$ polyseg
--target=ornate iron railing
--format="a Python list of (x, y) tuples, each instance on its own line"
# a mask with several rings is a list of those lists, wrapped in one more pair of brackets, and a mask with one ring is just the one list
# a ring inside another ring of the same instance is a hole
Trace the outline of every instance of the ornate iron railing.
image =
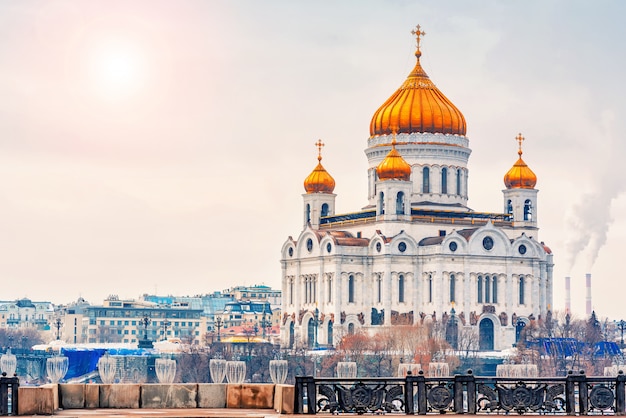
[(624, 415), (626, 411), (626, 376), (620, 371), (616, 377), (588, 377), (583, 372), (577, 373), (569, 372), (566, 377), (539, 378), (510, 378), (476, 377), (469, 370), (467, 374), (450, 377), (431, 378), (423, 375), (408, 375), (404, 378), (359, 378), (353, 379), (296, 377), (295, 410), (296, 414), (339, 413), (380, 413), (419, 414), (436, 413), (503, 414), (515, 413), (520, 414), (601, 415)]

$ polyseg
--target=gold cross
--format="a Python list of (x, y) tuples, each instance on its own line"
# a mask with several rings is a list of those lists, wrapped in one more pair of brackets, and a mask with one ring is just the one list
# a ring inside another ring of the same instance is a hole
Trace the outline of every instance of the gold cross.
[(518, 154), (521, 158), (522, 152), (522, 143), (525, 139), (520, 132), (515, 138), (519, 145)]
[(421, 30), (421, 26), (418, 24), (415, 29), (411, 31), (411, 34), (415, 36), (416, 36), (417, 46), (417, 50), (419, 51), (420, 49), (421, 37), (426, 35), (426, 32), (425, 32)]
[(321, 160), (321, 150), (324, 145), (325, 147), (325, 144), (320, 140), (322, 139), (318, 139), (318, 141), (314, 144), (318, 149), (318, 160)]

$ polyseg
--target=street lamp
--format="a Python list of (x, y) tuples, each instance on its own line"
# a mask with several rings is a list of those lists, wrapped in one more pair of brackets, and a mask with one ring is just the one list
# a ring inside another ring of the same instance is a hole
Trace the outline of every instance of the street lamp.
[(222, 318), (218, 316), (215, 320), (217, 331), (217, 341), (219, 342), (221, 341), (221, 337), (220, 330), (222, 327)]
[(620, 347), (622, 350), (624, 347), (624, 331), (626, 328), (626, 321), (622, 320), (618, 321), (617, 320), (615, 324), (621, 332)]
[(458, 350), (458, 324), (456, 316), (456, 312), (454, 306), (454, 302), (452, 302), (452, 307), (450, 313), (451, 313), (450, 317), (446, 326), (446, 340), (454, 350)]
[(144, 327), (144, 340), (148, 340), (147, 328), (150, 323), (151, 323), (151, 320), (146, 314), (141, 321)]
[(56, 318), (55, 322), (54, 324), (57, 330), (57, 340), (60, 340), (60, 329), (62, 325), (62, 322), (60, 318)]
[(171, 324), (171, 322), (166, 319), (163, 323), (164, 331), (164, 335), (163, 340), (167, 340), (167, 330), (168, 328)]

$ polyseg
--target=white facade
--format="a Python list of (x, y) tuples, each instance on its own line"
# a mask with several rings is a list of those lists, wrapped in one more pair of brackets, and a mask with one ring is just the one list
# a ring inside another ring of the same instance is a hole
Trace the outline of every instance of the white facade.
[[(303, 194), (304, 228), (296, 238), (288, 237), (281, 250), (283, 302), (282, 308), (281, 343), (286, 347), (313, 345), (315, 337), (320, 345), (335, 345), (344, 334), (362, 330), (371, 333), (396, 324), (412, 324), (426, 320), (446, 320), (454, 306), (461, 330), (476, 330), (482, 350), (503, 350), (516, 342), (516, 324), (545, 315), (552, 304), (552, 281), (553, 257), (550, 250), (539, 240), (537, 220), (537, 191), (533, 186), (508, 187), (503, 192), (503, 212), (499, 214), (477, 212), (467, 207), (469, 143), (463, 128), (462, 135), (415, 131), (372, 135), (365, 150), (369, 166), (367, 173), (368, 193), (366, 207), (344, 215), (334, 213), (336, 195), (329, 191)], [(393, 143), (411, 169), (410, 180), (377, 178), (377, 168), (390, 152)], [(321, 215), (320, 204), (327, 204), (327, 216)]]

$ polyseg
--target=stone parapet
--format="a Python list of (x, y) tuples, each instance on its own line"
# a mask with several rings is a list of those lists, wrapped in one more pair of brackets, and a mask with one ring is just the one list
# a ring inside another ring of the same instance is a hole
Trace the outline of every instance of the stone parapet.
[(99, 389), (99, 408), (114, 408), (119, 409), (130, 408), (135, 409), (139, 408), (140, 390), (140, 384), (102, 384)]
[(53, 415), (54, 411), (58, 409), (58, 396), (54, 396), (59, 393), (56, 389), (57, 385), (45, 385), (38, 387), (28, 387), (26, 386), (18, 388), (18, 415)]
[(293, 385), (275, 384), (274, 403), (274, 410), (281, 414), (294, 414), (295, 387)]
[(227, 384), (217, 383), (202, 383), (198, 384), (197, 395), (197, 404), (198, 408), (226, 408), (226, 404)]
[(227, 391), (227, 408), (261, 409), (274, 409), (274, 384), (228, 384)]
[(198, 391), (198, 384), (141, 384), (141, 408), (166, 408), (170, 409), (189, 408), (197, 408), (197, 403), (196, 399)]

